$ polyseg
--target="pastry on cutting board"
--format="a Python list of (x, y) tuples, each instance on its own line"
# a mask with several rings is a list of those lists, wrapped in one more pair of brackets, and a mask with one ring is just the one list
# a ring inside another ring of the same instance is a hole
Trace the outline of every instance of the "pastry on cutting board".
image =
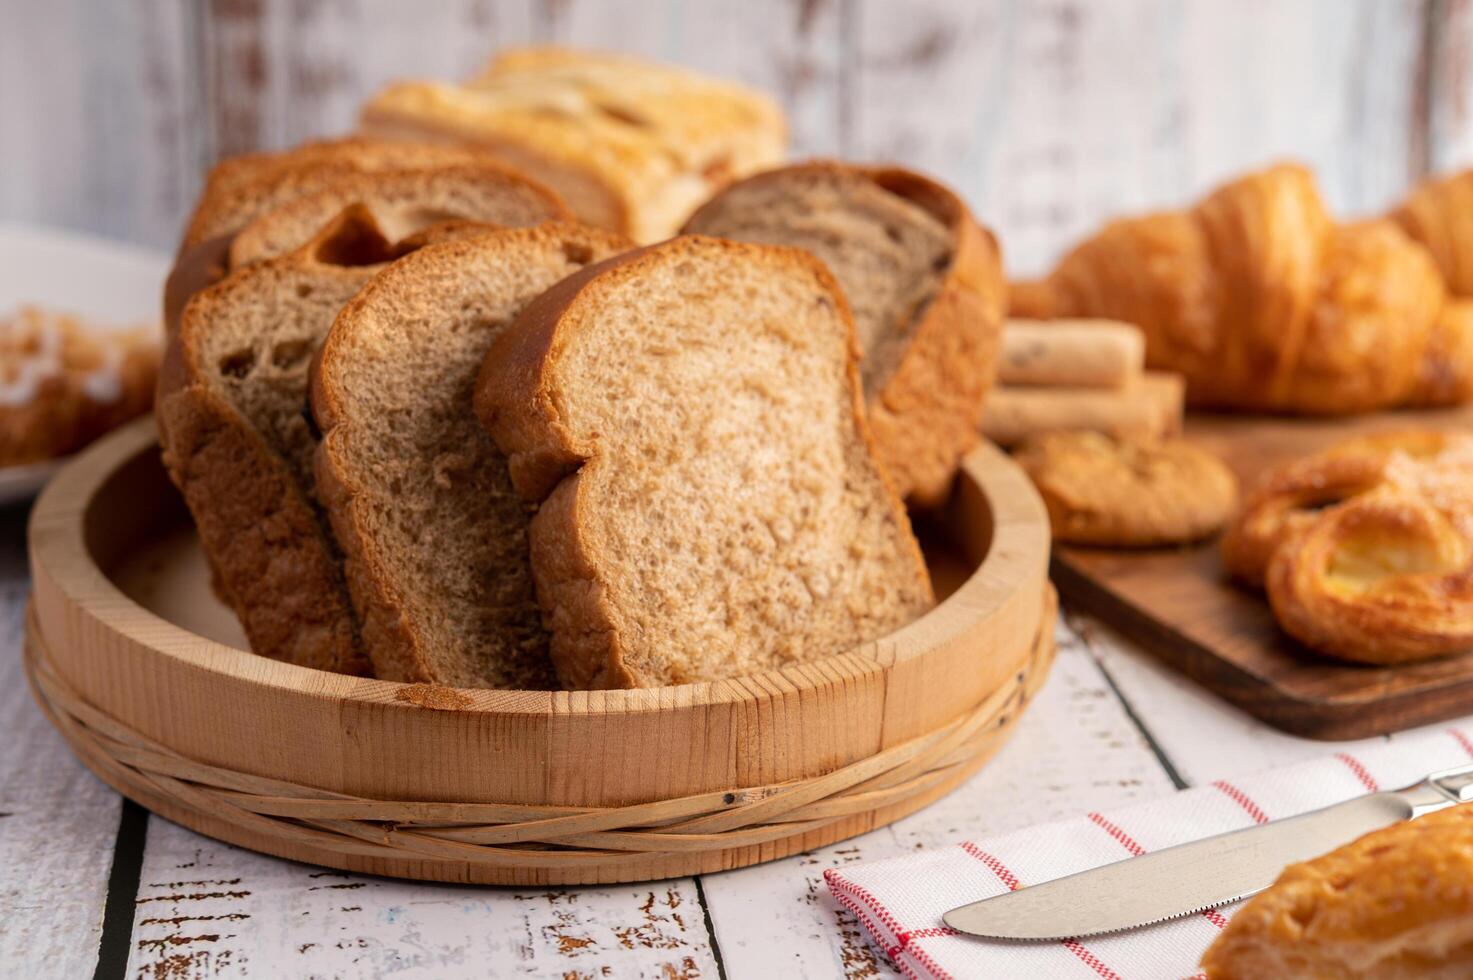
[(686, 70), (619, 55), (551, 47), (507, 49), (483, 73), (464, 82), (416, 81), (395, 83), (374, 96), (362, 110), (361, 131), (374, 137), (463, 143), (478, 147), (556, 190), (580, 220), (647, 242), (672, 236), (694, 208), (732, 180), (778, 163), (786, 149), (786, 125), (779, 106), (753, 90)]
[(1033, 437), (1014, 456), (1036, 485), (1048, 510), (1055, 542), (1114, 547), (1150, 547), (1188, 543), (1215, 534), (1230, 517), (1236, 504), (1236, 480), (1219, 458), (1182, 440), (1118, 439), (1098, 432), (1059, 432)]
[(1267, 474), (1223, 539), (1224, 564), (1231, 574), (1250, 585), (1262, 584), (1281, 628), (1312, 649), (1339, 658), (1374, 664), (1407, 662), (1473, 650), (1473, 435), (1416, 430), (1355, 438)]
[(1113, 221), (1067, 254), (1044, 281), (1017, 285), (1012, 294), (1011, 315), (1033, 317), (1107, 316), (1139, 325), (1145, 331), (1148, 367), (1178, 371), (1186, 377), (1188, 404), (1210, 408), (1334, 415), (1405, 405), (1455, 404), (1473, 396), (1473, 309), (1450, 293), (1432, 256), (1390, 219), (1338, 224), (1327, 211), (1313, 177), (1303, 166), (1282, 164), (1228, 182), (1191, 208)]
[(160, 354), (157, 327), (141, 327), (125, 331), (98, 328), (75, 316), (36, 306), (25, 306), (0, 318), (0, 467), (36, 462), (72, 454), (108, 431), (150, 410)]
[(920, 508), (944, 502), (961, 457), (979, 441), (978, 424), (995, 375), (1005, 291), (998, 246), (955, 193), (918, 173), (894, 167), (866, 167), (819, 161), (778, 168), (735, 183), (702, 206), (685, 225), (684, 232), (769, 244), (797, 246), (814, 254), (835, 274), (849, 302), (862, 354), (860, 368), (869, 421), (883, 463), (901, 496)]
[(1289, 866), (1271, 887), (1245, 904), (1217, 937), (1200, 961), (1209, 980), (1310, 980), (1459, 980), (1473, 975), (1473, 804), (1462, 804), (1378, 830), (1313, 860)]

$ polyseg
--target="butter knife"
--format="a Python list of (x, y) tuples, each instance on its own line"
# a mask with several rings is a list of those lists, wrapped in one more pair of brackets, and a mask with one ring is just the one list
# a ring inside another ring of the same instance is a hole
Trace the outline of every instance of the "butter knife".
[(1175, 846), (954, 908), (942, 917), (947, 926), (972, 935), (995, 939), (1036, 940), (1079, 938), (1126, 930), (1194, 914), (1248, 897), (1268, 887), (1288, 864), (1310, 859), (1356, 839), (1365, 833), (1473, 799), (1473, 765), (1430, 773), (1424, 780), (1400, 790), (1375, 793), (1296, 816)]

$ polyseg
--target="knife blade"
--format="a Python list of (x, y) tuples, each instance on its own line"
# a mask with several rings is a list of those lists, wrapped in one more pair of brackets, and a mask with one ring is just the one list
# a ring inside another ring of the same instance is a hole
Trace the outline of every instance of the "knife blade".
[(1308, 813), (1164, 849), (958, 907), (942, 916), (946, 925), (965, 933), (993, 939), (1042, 940), (1086, 937), (1125, 930), (1189, 915), (1246, 898), (1270, 886), (1287, 864), (1307, 860), (1352, 841), (1366, 833), (1473, 798), (1473, 765), (1431, 774), (1425, 780), (1401, 790), (1371, 794)]

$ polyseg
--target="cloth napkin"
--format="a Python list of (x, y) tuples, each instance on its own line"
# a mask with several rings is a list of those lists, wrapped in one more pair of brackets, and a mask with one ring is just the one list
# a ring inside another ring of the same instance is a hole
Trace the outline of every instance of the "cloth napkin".
[(824, 873), (832, 897), (852, 912), (900, 971), (911, 978), (1034, 977), (1128, 980), (1200, 977), (1198, 960), (1235, 911), (1236, 905), (1120, 934), (1056, 942), (1024, 943), (991, 941), (960, 934), (944, 926), (941, 916), (953, 907), (1162, 848), (1316, 809), (1374, 791), (1405, 787), (1435, 770), (1473, 763), (1473, 728), (1404, 737), (1357, 753), (1342, 752), (1250, 776), (1182, 791), (1171, 797), (898, 858), (828, 870)]

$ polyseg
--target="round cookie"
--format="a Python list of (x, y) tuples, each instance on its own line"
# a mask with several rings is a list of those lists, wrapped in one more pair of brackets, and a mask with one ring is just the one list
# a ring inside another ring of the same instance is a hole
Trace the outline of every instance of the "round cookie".
[(1116, 547), (1150, 547), (1191, 542), (1216, 533), (1234, 512), (1237, 496), (1236, 480), (1228, 469), (1217, 457), (1182, 440), (1149, 441), (1117, 438), (1094, 432), (1058, 432), (1030, 439), (1015, 455), (1037, 487), (1048, 509), (1056, 542)]

